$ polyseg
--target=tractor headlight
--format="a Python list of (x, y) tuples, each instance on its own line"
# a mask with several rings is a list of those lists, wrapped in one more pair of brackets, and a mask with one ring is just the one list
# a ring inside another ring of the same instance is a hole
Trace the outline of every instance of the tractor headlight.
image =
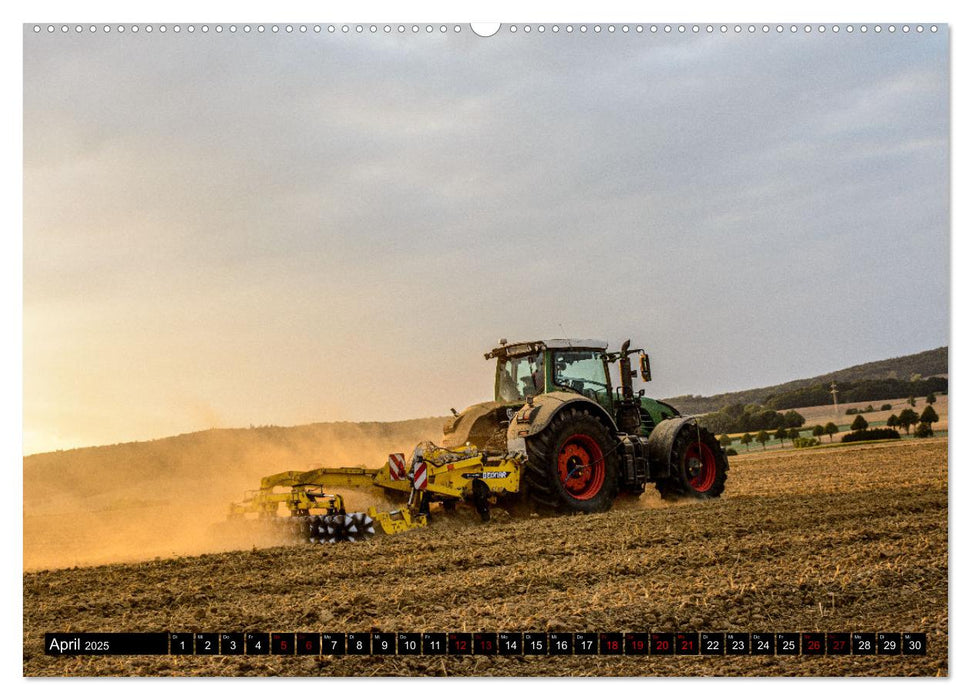
[(540, 410), (540, 406), (534, 406), (526, 405), (517, 413), (516, 417), (517, 423), (529, 424), (536, 416)]

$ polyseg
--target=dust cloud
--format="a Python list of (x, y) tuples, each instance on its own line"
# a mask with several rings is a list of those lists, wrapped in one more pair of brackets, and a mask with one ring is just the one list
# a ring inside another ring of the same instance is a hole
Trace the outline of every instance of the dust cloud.
[[(47, 453), (24, 457), (24, 569), (32, 570), (138, 561), (278, 544), (263, 529), (227, 521), (229, 503), (241, 500), (245, 491), (258, 488), (261, 477), (281, 471), (310, 469), (321, 466), (382, 466), (389, 452), (409, 452), (420, 440), (440, 440), (443, 417), (388, 423), (331, 423), (285, 428), (273, 426), (247, 429), (211, 430), (152, 441)], [(349, 510), (360, 510), (372, 505), (385, 508), (388, 504), (378, 493), (342, 490)]]

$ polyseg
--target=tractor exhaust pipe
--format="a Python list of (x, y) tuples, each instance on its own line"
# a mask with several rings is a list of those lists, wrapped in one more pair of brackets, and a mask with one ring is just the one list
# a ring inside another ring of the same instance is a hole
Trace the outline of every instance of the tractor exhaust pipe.
[(632, 381), (633, 375), (629, 353), (630, 339), (623, 343), (619, 355), (619, 369), (621, 385), (621, 398), (617, 413), (617, 420), (618, 428), (621, 432), (629, 434), (636, 434), (641, 424), (640, 407), (639, 402), (635, 399)]
[(622, 389), (622, 395), (624, 399), (633, 399), (634, 394), (632, 383), (632, 376), (631, 363), (628, 352), (631, 341), (629, 339), (623, 343), (620, 352), (619, 366), (620, 370), (620, 378)]

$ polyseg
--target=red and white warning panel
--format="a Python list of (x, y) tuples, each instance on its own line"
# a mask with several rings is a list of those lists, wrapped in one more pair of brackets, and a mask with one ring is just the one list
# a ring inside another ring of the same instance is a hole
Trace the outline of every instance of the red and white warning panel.
[(428, 481), (427, 468), (427, 463), (420, 461), (414, 466), (413, 483), (413, 488), (421, 490), (426, 490)]
[(401, 453), (391, 453), (389, 457), (390, 478), (395, 481), (406, 479), (405, 456)]

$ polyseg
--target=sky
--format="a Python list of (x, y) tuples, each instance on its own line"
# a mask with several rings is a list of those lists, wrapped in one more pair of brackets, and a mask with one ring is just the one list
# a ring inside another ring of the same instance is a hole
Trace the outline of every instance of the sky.
[(199, 429), (339, 420), (391, 420), (437, 415), (491, 398), (493, 369), (481, 356), (501, 338), (595, 337), (616, 345), (628, 338), (650, 350), (654, 377), (648, 395), (710, 394), (767, 385), (949, 344), (949, 103), (948, 30), (903, 33), (774, 31), (685, 32), (601, 30), (503, 30), (489, 38), (438, 29), (333, 32), (229, 32), (151, 32), (24, 32), (23, 420), (25, 453), (159, 437)]

